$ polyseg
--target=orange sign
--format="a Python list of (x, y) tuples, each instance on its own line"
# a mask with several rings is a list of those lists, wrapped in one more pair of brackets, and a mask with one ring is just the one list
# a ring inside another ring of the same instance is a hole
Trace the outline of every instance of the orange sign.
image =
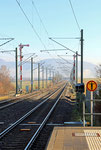
[(92, 80), (88, 82), (87, 85), (87, 89), (90, 91), (95, 91), (97, 88), (97, 83), (94, 81)]

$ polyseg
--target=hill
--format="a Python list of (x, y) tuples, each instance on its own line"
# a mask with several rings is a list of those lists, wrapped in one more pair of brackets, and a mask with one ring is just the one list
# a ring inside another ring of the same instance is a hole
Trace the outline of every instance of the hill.
[[(53, 67), (54, 67), (55, 71), (56, 70), (58, 69), (58, 70), (61, 74), (61, 69), (58, 68), (60, 67), (60, 68), (64, 69), (64, 65), (66, 67), (67, 65), (67, 75), (68, 73), (68, 68), (72, 68), (72, 64), (69, 64), (64, 61), (61, 59), (45, 59), (43, 60), (42, 60), (38, 62), (37, 61), (34, 65), (34, 68), (37, 68), (37, 63), (41, 63), (41, 64), (43, 63), (45, 67), (48, 66), (48, 68)], [(84, 62), (84, 78), (95, 78), (96, 76), (96, 74), (95, 69), (96, 65), (92, 64), (93, 63)], [(9, 62), (5, 61), (2, 59), (0, 59), (0, 66), (2, 65), (6, 65), (8, 67), (11, 77), (15, 78), (15, 62)], [(30, 79), (30, 75), (31, 67), (30, 61), (29, 63), (25, 63), (23, 66), (23, 78), (25, 78)], [(34, 78), (37, 78), (37, 70), (38, 69), (34, 70)], [(80, 76), (80, 61), (79, 63), (79, 67), (78, 65), (79, 71), (79, 78)], [(72, 63), (72, 61), (68, 61), (71, 63)], [(20, 69), (18, 66), (18, 70)], [(66, 68), (65, 69), (66, 71)]]

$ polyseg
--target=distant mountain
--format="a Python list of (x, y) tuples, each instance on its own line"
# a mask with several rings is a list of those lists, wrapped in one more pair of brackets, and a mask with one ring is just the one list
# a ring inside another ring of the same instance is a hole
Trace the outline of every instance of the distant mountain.
[[(65, 61), (61, 59), (44, 59), (46, 60), (42, 60), (34, 64), (34, 68), (37, 68), (38, 64), (37, 63), (43, 64), (46, 67), (51, 68), (49, 67), (54, 67), (55, 70), (59, 69), (58, 70), (60, 73), (62, 69), (65, 70), (67, 69), (67, 75), (69, 71), (68, 72), (68, 68), (72, 68), (72, 63), (74, 62), (70, 61), (69, 62), (68, 64), (66, 61)], [(93, 63), (84, 62), (84, 78), (94, 78), (96, 75), (95, 69), (96, 65), (92, 64)], [(0, 66), (2, 65), (6, 65), (10, 72), (11, 77), (15, 78), (15, 62), (7, 62), (2, 59), (0, 59)], [(31, 64), (29, 63), (25, 63), (23, 66), (23, 78), (24, 78), (30, 79), (31, 73), (30, 75), (31, 69)], [(37, 69), (35, 70), (34, 71), (34, 78), (37, 79), (37, 71), (38, 73)], [(79, 78), (80, 76), (80, 61), (79, 63), (79, 67), (78, 65), (79, 71)], [(18, 71), (19, 73), (19, 69), (20, 69), (18, 66)], [(58, 68), (60, 67), (61, 69)]]
[(0, 66), (5, 65), (8, 67), (13, 67), (15, 64), (15, 62), (9, 62), (2, 59), (0, 59)]
[[(84, 62), (84, 78), (92, 78), (96, 77), (96, 70), (95, 72), (96, 65), (88, 62)], [(80, 69), (81, 71), (80, 63), (79, 65), (79, 75), (80, 73)]]
[[(96, 77), (96, 73), (95, 69), (96, 65), (88, 62), (84, 62), (84, 67), (83, 65), (84, 73), (84, 78), (90, 78), (88, 77), (92, 78)], [(65, 65), (65, 67), (67, 63), (68, 64), (67, 68), (70, 67), (72, 67), (72, 64), (69, 64), (64, 61), (60, 59), (55, 59), (57, 60), (53, 59), (46, 59), (42, 61), (45, 62), (46, 66), (48, 65), (49, 67), (51, 63), (51, 66), (54, 66), (55, 68), (59, 67), (63, 67), (63, 69), (65, 68), (63, 66)], [(80, 64), (81, 66), (80, 62), (78, 62), (79, 66), (78, 65), (79, 74), (79, 78), (80, 76), (80, 72), (81, 68)], [(70, 61), (68, 62), (72, 63), (74, 62)]]

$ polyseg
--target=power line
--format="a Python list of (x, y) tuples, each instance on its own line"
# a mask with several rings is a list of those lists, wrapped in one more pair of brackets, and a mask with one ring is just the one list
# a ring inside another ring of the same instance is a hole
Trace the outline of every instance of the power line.
[(35, 29), (33, 25), (26, 14), (18, 1), (19, 0), (16, 0), (17, 3), (22, 12), (30, 25), (36, 35), (46, 50), (46, 47), (39, 35)]
[(46, 50), (40, 50), (40, 52), (44, 52), (55, 51), (66, 51), (68, 49), (48, 49)]
[(58, 44), (59, 45), (60, 45), (66, 49), (74, 53), (77, 53), (75, 51), (70, 49), (62, 44), (54, 40), (52, 40), (54, 39), (50, 37), (49, 39)]
[(35, 5), (34, 1), (32, 0), (31, 0), (32, 2), (32, 4), (35, 9), (38, 16), (43, 27), (48, 37), (49, 37), (49, 34), (42, 20), (42, 18), (41, 18), (37, 8)]
[(0, 38), (0, 40), (8, 40), (2, 44), (0, 44), (0, 46), (2, 46), (12, 41), (13, 40), (15, 39), (13, 38)]
[[(42, 18), (41, 18), (38, 10), (33, 0), (31, 0), (33, 7), (34, 7), (37, 14), (42, 25), (49, 39), (49, 34), (43, 22)], [(54, 47), (53, 43), (52, 46)], [(49, 43), (50, 45), (50, 42)]]
[[(62, 62), (59, 63), (49, 52), (48, 54), (53, 58), (54, 58), (55, 61), (58, 67), (59, 65), (59, 68), (61, 63), (62, 65)], [(67, 61), (65, 59), (66, 64), (67, 66)], [(63, 60), (62, 58), (61, 60)], [(57, 68), (56, 66), (55, 68)]]
[(51, 37), (54, 39), (65, 39), (63, 40), (68, 39), (72, 40), (79, 39), (80, 39), (80, 37)]
[(69, 64), (73, 64), (72, 63), (68, 61), (59, 55), (56, 55), (65, 61)]
[[(22, 63), (23, 64), (27, 62), (25, 61), (27, 61), (34, 55), (36, 54), (34, 52), (32, 55), (25, 59)], [(20, 66), (21, 62), (20, 64), (17, 66)]]
[(77, 18), (75, 13), (73, 7), (71, 0), (69, 0), (70, 5), (75, 19), (76, 23), (78, 27), (79, 31), (81, 31)]

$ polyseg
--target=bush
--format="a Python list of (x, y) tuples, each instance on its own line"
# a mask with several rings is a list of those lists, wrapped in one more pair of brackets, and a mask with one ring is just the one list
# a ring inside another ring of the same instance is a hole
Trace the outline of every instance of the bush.
[(12, 90), (14, 90), (14, 88), (12, 84), (11, 83), (9, 72), (9, 71), (5, 65), (3, 65), (2, 67), (1, 65), (0, 72), (0, 95), (4, 95), (7, 94)]

